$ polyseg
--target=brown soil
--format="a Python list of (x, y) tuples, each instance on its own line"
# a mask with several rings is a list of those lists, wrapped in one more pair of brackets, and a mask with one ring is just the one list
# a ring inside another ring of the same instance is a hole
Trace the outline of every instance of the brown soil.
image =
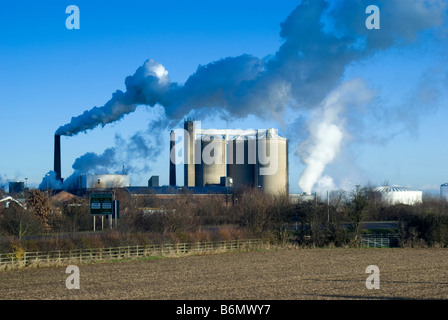
[[(65, 282), (68, 276), (65, 272), (66, 266), (60, 267), (0, 271), (0, 299), (15, 300), (29, 299), (52, 300), (86, 299), (91, 300), (123, 299), (194, 300), (208, 299), (231, 300), (248, 299), (252, 300), (343, 299), (448, 299), (448, 249), (289, 249), (273, 251), (226, 253), (152, 260), (128, 261), (79, 265), (80, 275), (80, 289), (67, 290)], [(365, 269), (370, 265), (377, 265), (380, 271), (380, 289), (366, 289), (366, 280), (368, 276)]]

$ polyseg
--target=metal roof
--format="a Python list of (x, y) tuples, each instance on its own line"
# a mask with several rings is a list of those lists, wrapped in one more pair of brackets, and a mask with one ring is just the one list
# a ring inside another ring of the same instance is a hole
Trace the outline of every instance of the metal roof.
[(409, 188), (398, 186), (382, 186), (374, 189), (375, 191), (383, 193), (392, 192), (409, 192), (420, 191), (418, 190), (414, 190)]

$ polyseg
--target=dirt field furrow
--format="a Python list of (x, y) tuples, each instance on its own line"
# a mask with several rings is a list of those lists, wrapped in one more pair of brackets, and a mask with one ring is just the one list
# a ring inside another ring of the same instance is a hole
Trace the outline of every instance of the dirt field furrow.
[[(80, 289), (67, 289), (66, 280), (69, 275), (65, 273), (66, 266), (37, 269), (27, 269), (11, 271), (0, 271), (0, 299), (43, 299), (65, 300), (70, 299), (95, 299), (99, 300), (116, 299), (200, 300), (205, 299), (233, 300), (246, 299), (260, 300), (307, 299), (448, 299), (448, 249), (307, 249), (289, 250), (245, 252), (191, 256), (175, 258), (80, 265)], [(371, 275), (365, 272), (368, 265), (376, 265), (379, 270), (379, 289), (367, 289), (366, 280)]]

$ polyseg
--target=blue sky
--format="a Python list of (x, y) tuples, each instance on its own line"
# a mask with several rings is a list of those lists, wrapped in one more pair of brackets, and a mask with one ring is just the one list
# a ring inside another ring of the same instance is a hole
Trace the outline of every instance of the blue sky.
[[(165, 67), (172, 82), (183, 84), (199, 67), (221, 59), (248, 54), (261, 59), (276, 53), (285, 41), (281, 36), (282, 24), (302, 1), (228, 1), (219, 3), (208, 1), (44, 1), (16, 1), (3, 4), (0, 13), (0, 99), (2, 147), (0, 157), (0, 182), (28, 179), (29, 187), (38, 186), (47, 172), (53, 169), (53, 139), (55, 130), (92, 107), (104, 105), (116, 90), (125, 90), (125, 78), (133, 73), (148, 59), (154, 59)], [(426, 190), (437, 190), (441, 184), (448, 181), (446, 135), (448, 72), (446, 54), (446, 21), (436, 29), (436, 35), (421, 34), (414, 42), (382, 48), (360, 59), (355, 59), (345, 67), (341, 80), (361, 77), (376, 94), (371, 104), (355, 114), (362, 120), (349, 122), (341, 147), (335, 159), (328, 164), (320, 177), (330, 177), (333, 188), (368, 182), (379, 184), (384, 182)], [(148, 132), (148, 124), (160, 115), (161, 107), (139, 106), (136, 111), (116, 122), (68, 137), (62, 136), (62, 177), (69, 177), (73, 172), (72, 166), (76, 159), (89, 152), (100, 154), (110, 147), (117, 146), (117, 134), (125, 140), (138, 132)], [(261, 120), (255, 115), (224, 120), (218, 115), (206, 111), (202, 121), (202, 127), (264, 128), (271, 127), (279, 128), (279, 134), (290, 137), (290, 192), (300, 192), (298, 180), (305, 167), (294, 151), (306, 137), (310, 109), (287, 107), (281, 123), (269, 115)], [(131, 175), (131, 184), (144, 186), (151, 175), (159, 175), (162, 185), (168, 182), (168, 130), (160, 135), (160, 155), (139, 166), (147, 168)], [(66, 29), (66, 6), (76, 4), (80, 11), (80, 30)], [(381, 12), (381, 22), (388, 28), (388, 16), (399, 17), (401, 12), (388, 12), (386, 6)], [(364, 21), (367, 16), (364, 12), (346, 10), (347, 14), (357, 14), (357, 20)], [(325, 188), (325, 178), (316, 185)], [(379, 1), (362, 1), (365, 6)]]

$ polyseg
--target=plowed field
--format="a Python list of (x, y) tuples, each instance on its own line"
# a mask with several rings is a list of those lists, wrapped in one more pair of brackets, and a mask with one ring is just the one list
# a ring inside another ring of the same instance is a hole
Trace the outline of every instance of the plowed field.
[[(65, 273), (67, 266), (61, 267), (0, 271), (0, 299), (57, 299), (93, 299), (97, 300), (118, 299), (154, 299), (185, 300), (214, 299), (227, 300), (252, 299), (256, 300), (311, 299), (448, 299), (448, 249), (414, 249), (314, 249), (243, 252), (190, 256), (152, 260), (128, 261), (79, 265), (80, 277), (80, 289), (67, 289), (66, 280), (69, 274)], [(379, 289), (367, 289), (365, 280), (371, 275), (365, 272), (368, 265), (376, 265), (379, 269)]]

